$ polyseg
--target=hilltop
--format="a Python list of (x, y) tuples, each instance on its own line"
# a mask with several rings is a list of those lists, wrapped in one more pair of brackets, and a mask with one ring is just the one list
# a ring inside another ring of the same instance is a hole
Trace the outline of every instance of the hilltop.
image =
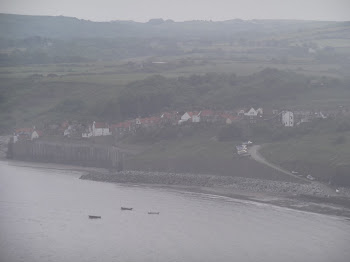
[(298, 33), (301, 29), (305, 35), (311, 30), (318, 30), (318, 33), (334, 33), (349, 26), (348, 22), (316, 21), (284, 20), (246, 20), (236, 19), (218, 22), (197, 20), (181, 22), (175, 22), (171, 20), (156, 19), (152, 19), (145, 23), (130, 21), (95, 22), (88, 20), (78, 19), (73, 17), (57, 16), (39, 16), (6, 14), (0, 14), (0, 29), (1, 35), (5, 35), (9, 38), (26, 38), (34, 35), (42, 37), (53, 38), (109, 38), (132, 37), (186, 37), (190, 35), (192, 38), (205, 36), (210, 37), (226, 37), (239, 33), (239, 34), (259, 32), (259, 36), (270, 35), (274, 33), (289, 32)]

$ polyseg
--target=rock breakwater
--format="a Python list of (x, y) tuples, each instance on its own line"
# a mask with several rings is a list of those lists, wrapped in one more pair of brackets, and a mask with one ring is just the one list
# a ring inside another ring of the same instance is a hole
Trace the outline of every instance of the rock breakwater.
[(81, 179), (107, 182), (118, 183), (145, 184), (177, 186), (206, 187), (220, 187), (235, 190), (242, 190), (252, 192), (262, 192), (284, 194), (309, 195), (323, 196), (334, 195), (334, 190), (322, 184), (315, 182), (304, 182), (298, 183), (257, 179), (251, 178), (221, 176), (197, 174), (181, 174), (177, 173), (155, 172), (131, 171), (122, 171), (118, 172), (103, 173), (91, 172), (81, 176)]

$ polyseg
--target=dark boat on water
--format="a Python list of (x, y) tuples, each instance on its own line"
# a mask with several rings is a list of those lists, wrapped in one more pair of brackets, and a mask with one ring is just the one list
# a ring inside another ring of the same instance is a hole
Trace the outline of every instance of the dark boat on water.
[(131, 211), (133, 208), (121, 207), (121, 210), (127, 210)]
[(101, 216), (99, 216), (89, 215), (89, 219), (101, 219)]
[(148, 214), (159, 215), (160, 212), (148, 212)]

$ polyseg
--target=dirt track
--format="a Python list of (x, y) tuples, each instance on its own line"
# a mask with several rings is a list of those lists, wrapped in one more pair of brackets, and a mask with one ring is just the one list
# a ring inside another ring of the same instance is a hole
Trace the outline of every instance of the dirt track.
[(261, 145), (254, 145), (248, 149), (248, 151), (253, 159), (259, 162), (283, 173), (293, 177), (304, 181), (308, 181), (308, 180), (301, 178), (282, 168), (276, 165), (269, 162), (264, 158), (263, 158), (259, 152), (259, 150), (261, 147)]

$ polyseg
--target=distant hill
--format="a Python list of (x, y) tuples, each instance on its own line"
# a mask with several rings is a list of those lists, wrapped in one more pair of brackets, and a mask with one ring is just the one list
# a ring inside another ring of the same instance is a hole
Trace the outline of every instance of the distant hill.
[(237, 34), (253, 34), (255, 38), (257, 33), (262, 35), (285, 32), (295, 32), (341, 26), (345, 25), (349, 28), (349, 23), (339, 22), (306, 21), (290, 20), (250, 20), (248, 21), (237, 19), (219, 22), (203, 21), (197, 21), (175, 22), (171, 20), (156, 19), (152, 19), (148, 22), (144, 23), (128, 21), (94, 22), (71, 17), (57, 16), (37, 16), (6, 14), (0, 14), (0, 36), (7, 38), (25, 38), (35, 36), (54, 38), (108, 38), (131, 37), (193, 37), (208, 36), (225, 37)]

